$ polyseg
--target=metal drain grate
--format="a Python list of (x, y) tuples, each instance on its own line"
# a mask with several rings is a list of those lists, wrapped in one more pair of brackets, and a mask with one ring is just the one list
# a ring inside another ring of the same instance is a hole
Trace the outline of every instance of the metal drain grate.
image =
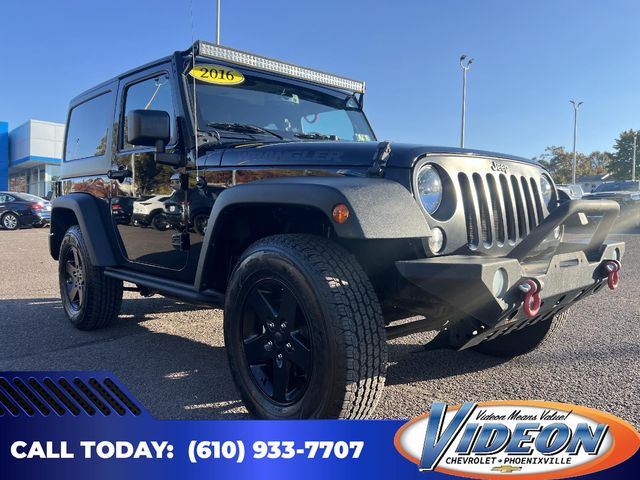
[(144, 412), (136, 404), (129, 394), (110, 377), (88, 373), (26, 372), (16, 372), (14, 373), (0, 373), (0, 417), (26, 415), (30, 417), (37, 415), (48, 416), (53, 415), (62, 416), (67, 415), (78, 416), (82, 415), (95, 416), (125, 416), (129, 415), (138, 416)]

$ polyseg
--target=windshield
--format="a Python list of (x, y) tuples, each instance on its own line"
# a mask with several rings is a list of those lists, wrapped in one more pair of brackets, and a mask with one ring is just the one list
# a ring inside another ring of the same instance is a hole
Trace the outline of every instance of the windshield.
[[(288, 140), (312, 139), (353, 141), (358, 142), (376, 140), (356, 100), (351, 95), (337, 93), (333, 94), (309, 88), (300, 87), (275, 80), (246, 76), (242, 84), (227, 85), (196, 82), (197, 108), (200, 130), (222, 130), (223, 124), (234, 124), (249, 125), (269, 130)], [(245, 134), (260, 134), (262, 138), (269, 132), (245, 131)], [(239, 133), (236, 127), (235, 136)]]
[(627, 191), (636, 191), (640, 190), (639, 182), (635, 181), (624, 181), (620, 182), (609, 182), (600, 184), (593, 192), (604, 192)]

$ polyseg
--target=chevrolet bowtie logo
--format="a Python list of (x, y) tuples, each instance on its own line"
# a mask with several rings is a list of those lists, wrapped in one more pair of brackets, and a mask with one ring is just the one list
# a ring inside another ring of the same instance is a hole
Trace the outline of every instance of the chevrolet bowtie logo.
[(522, 467), (518, 467), (507, 465), (502, 465), (504, 466), (493, 467), (492, 470), (493, 471), (504, 473), (514, 473), (512, 472), (518, 471), (522, 469)]

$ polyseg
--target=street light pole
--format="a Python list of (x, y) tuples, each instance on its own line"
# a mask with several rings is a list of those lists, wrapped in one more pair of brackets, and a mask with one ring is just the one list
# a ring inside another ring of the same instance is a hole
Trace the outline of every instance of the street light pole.
[(474, 60), (470, 57), (467, 61), (467, 55), (462, 55), (460, 58), (460, 65), (463, 71), (462, 101), (461, 131), (460, 142), (460, 147), (464, 149), (465, 137), (465, 129), (466, 107), (466, 94), (467, 72)]
[(216, 45), (220, 45), (220, 6), (221, 0), (217, 0), (216, 19)]
[(580, 107), (583, 103), (582, 101), (578, 102), (574, 101), (575, 100), (570, 100), (570, 102), (573, 106), (574, 110), (574, 118), (573, 141), (573, 154), (572, 177), (572, 183), (575, 184), (576, 182), (576, 176), (577, 156), (576, 151), (577, 131), (577, 127), (578, 111)]
[(638, 131), (634, 131), (633, 141), (633, 150), (632, 171), (632, 180), (635, 181), (635, 177), (636, 177), (635, 173), (636, 169), (636, 159), (637, 141)]

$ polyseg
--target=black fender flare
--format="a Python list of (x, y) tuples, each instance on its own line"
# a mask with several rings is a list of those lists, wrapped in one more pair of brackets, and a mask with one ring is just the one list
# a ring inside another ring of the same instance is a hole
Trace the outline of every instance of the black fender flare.
[(51, 256), (56, 260), (58, 259), (60, 245), (68, 227), (67, 223), (60, 220), (64, 211), (71, 211), (74, 215), (81, 230), (87, 246), (91, 260), (94, 266), (113, 266), (119, 264), (122, 255), (118, 248), (118, 242), (111, 221), (108, 202), (95, 197), (89, 193), (75, 192), (54, 199), (52, 203), (50, 239), (49, 243)]
[[(288, 177), (256, 181), (226, 189), (218, 196), (210, 215), (196, 274), (196, 288), (201, 288), (204, 270), (213, 254), (211, 246), (216, 244), (221, 235), (221, 220), (227, 211), (235, 206), (257, 204), (304, 206), (314, 208), (324, 213), (331, 223), (337, 237), (343, 239), (380, 239), (425, 238), (431, 236), (431, 231), (419, 206), (409, 191), (398, 182), (379, 178), (355, 177), (303, 176), (305, 177)], [(346, 223), (340, 224), (332, 221), (332, 210), (339, 203), (345, 204), (351, 213)]]

